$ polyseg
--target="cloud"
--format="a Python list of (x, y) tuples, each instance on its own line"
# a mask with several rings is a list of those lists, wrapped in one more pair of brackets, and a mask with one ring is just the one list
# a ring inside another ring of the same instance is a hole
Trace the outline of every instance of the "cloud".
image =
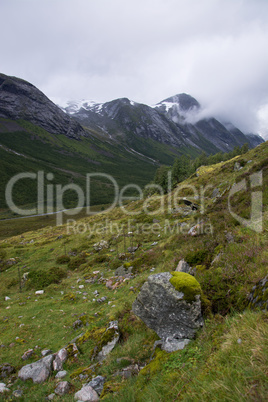
[(3, 40), (1, 46), (1, 72), (23, 78), (33, 83), (51, 98), (56, 100), (87, 99), (106, 101), (119, 97), (127, 97), (139, 102), (154, 104), (176, 93), (185, 92), (197, 98), (203, 107), (202, 116), (215, 115), (220, 118), (231, 121), (244, 131), (258, 131), (266, 135), (268, 124), (268, 82), (266, 77), (268, 69), (268, 56), (266, 51), (268, 44), (268, 0), (155, 0), (47, 0), (43, 3), (32, 0), (2, 0), (0, 6), (1, 21), (0, 33)]

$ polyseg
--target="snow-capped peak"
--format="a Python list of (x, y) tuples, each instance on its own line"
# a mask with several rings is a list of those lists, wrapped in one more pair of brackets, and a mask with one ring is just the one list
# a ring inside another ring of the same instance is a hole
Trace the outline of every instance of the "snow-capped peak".
[(74, 114), (78, 112), (82, 109), (89, 110), (91, 110), (95, 112), (100, 112), (102, 108), (103, 103), (98, 103), (92, 100), (88, 100), (82, 99), (84, 100), (74, 101), (67, 101), (65, 105), (62, 105), (60, 106), (62, 110), (63, 110), (69, 114)]

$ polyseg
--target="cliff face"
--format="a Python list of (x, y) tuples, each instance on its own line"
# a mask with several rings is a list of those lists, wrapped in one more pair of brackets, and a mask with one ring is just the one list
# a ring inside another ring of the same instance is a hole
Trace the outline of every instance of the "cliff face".
[(39, 90), (31, 84), (21, 79), (0, 74), (0, 117), (12, 119), (24, 119), (43, 128), (49, 132), (55, 134), (63, 134), (68, 137), (78, 139), (82, 136), (86, 136), (87, 135), (79, 123), (65, 113), (51, 101)]

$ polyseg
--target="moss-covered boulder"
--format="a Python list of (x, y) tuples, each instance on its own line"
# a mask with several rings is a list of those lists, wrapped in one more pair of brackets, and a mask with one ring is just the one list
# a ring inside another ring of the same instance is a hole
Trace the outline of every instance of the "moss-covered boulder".
[(198, 282), (191, 275), (181, 272), (170, 273), (166, 272), (158, 274), (151, 275), (142, 287), (140, 292), (132, 306), (133, 312), (143, 320), (147, 326), (154, 330), (162, 340), (162, 349), (170, 352), (176, 350), (183, 348), (188, 342), (188, 340), (193, 338), (197, 330), (203, 325), (203, 321), (201, 311), (201, 288)]

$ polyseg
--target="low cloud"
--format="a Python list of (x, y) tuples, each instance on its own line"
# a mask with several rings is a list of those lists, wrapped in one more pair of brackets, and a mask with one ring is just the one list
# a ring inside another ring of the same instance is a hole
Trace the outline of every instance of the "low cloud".
[(154, 104), (177, 93), (186, 92), (195, 97), (202, 106), (202, 116), (207, 117), (213, 115), (226, 121), (231, 121), (245, 132), (258, 132), (268, 139), (268, 83), (267, 79), (268, 63), (267, 47), (268, 43), (268, 2), (264, 0), (191, 0), (129, 0), (100, 0), (96, 2), (85, 0), (48, 0), (42, 3), (31, 0), (2, 0), (0, 7), (1, 18), (0, 33), (3, 40), (1, 46), (1, 72), (23, 78), (33, 83), (53, 100), (90, 99), (98, 101), (107, 101), (120, 97), (125, 97), (147, 104)]

